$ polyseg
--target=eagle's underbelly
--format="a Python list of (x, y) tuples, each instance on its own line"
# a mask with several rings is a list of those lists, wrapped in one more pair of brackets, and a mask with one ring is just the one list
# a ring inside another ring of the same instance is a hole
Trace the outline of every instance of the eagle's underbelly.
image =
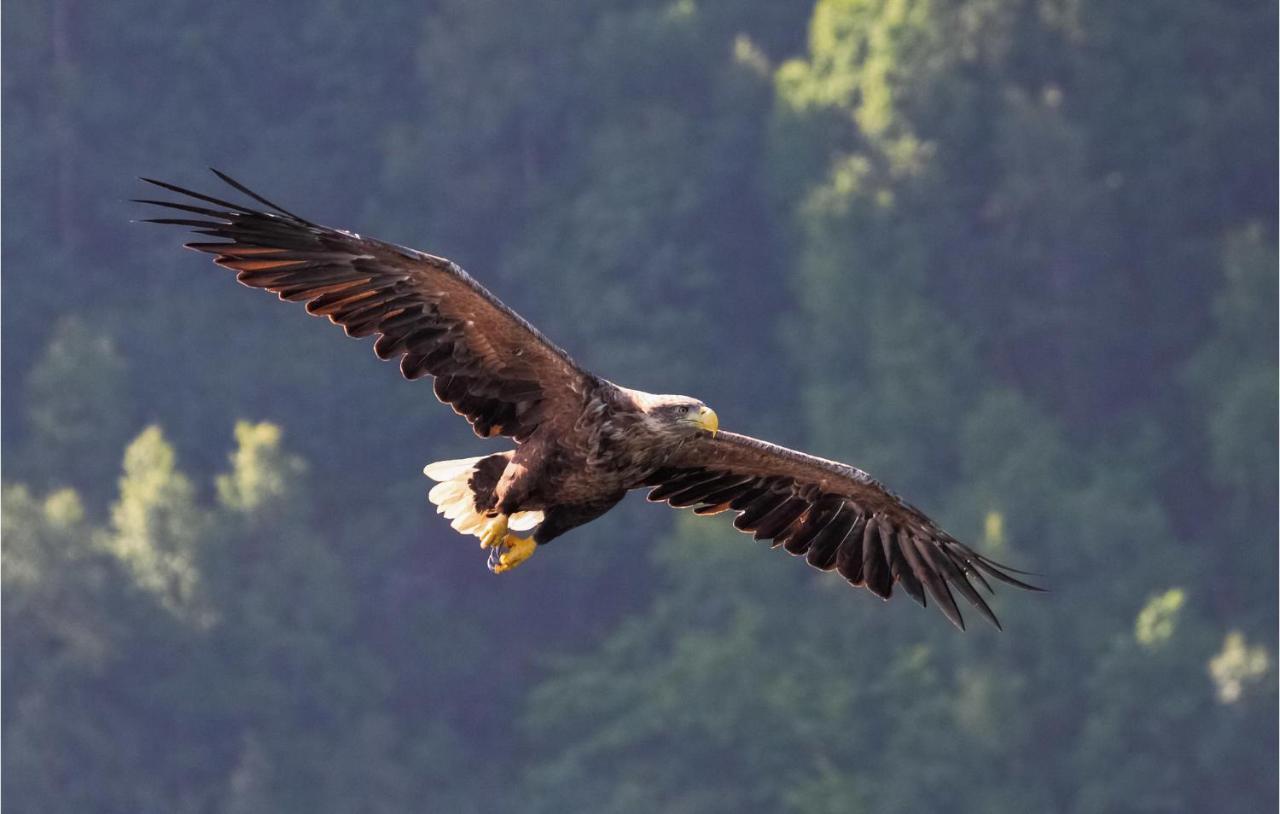
[(643, 478), (644, 472), (635, 472), (630, 469), (618, 470), (600, 466), (585, 466), (575, 469), (571, 469), (547, 479), (546, 489), (538, 496), (540, 505), (535, 508), (544, 509), (557, 505), (574, 505), (595, 503), (610, 496), (636, 487)]

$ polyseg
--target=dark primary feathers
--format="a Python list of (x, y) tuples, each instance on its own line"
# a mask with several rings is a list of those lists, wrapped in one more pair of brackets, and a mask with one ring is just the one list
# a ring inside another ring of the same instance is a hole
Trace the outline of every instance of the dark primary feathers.
[(329, 318), (353, 337), (378, 336), (373, 350), (382, 359), (400, 358), (400, 369), (408, 379), (435, 375), (435, 394), (471, 422), (476, 433), (483, 437), (503, 435), (522, 441), (531, 435), (550, 410), (579, 408), (583, 384), (590, 377), (565, 353), (448, 259), (311, 223), (279, 207), (215, 170), (222, 180), (275, 212), (259, 211), (151, 179), (144, 181), (188, 197), (190, 202), (140, 200), (198, 217), (156, 218), (148, 222), (187, 226), (220, 242), (192, 242), (186, 247), (215, 255), (216, 264), (235, 270), (240, 283), (276, 293), (284, 301), (305, 301), (308, 313)]
[(1040, 590), (1014, 577), (1009, 570), (958, 542), (919, 511), (860, 470), (735, 433), (722, 432), (713, 437), (702, 435), (686, 443), (665, 467), (653, 473), (645, 484), (653, 487), (648, 499), (678, 508), (694, 507), (695, 514), (713, 514), (729, 510), (738, 512), (733, 526), (759, 540), (768, 540), (822, 570), (836, 570), (850, 582), (888, 600), (896, 583), (923, 606), (929, 595), (949, 619), (963, 630), (965, 624), (952, 592), (953, 588), (997, 628), (1001, 626), (976, 586), (992, 592), (986, 576), (1025, 589)]

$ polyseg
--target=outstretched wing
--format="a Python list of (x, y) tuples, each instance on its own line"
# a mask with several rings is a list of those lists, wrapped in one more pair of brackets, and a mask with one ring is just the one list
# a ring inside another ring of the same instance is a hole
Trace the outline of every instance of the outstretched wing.
[(187, 226), (220, 242), (189, 242), (185, 247), (215, 255), (216, 264), (235, 270), (240, 283), (276, 293), (285, 301), (305, 301), (309, 314), (327, 317), (353, 337), (378, 336), (373, 351), (384, 360), (400, 357), (400, 368), (406, 379), (435, 376), (435, 395), (468, 419), (479, 437), (506, 435), (523, 442), (559, 407), (575, 414), (594, 377), (450, 260), (312, 223), (278, 207), (215, 169), (219, 178), (272, 211), (254, 209), (150, 179), (141, 180), (195, 200), (186, 202), (139, 200), (181, 212), (189, 217), (151, 219), (147, 222)]
[(805, 558), (811, 566), (827, 571), (835, 569), (853, 585), (865, 587), (885, 600), (890, 597), (895, 582), (923, 606), (930, 595), (948, 618), (962, 630), (965, 624), (950, 589), (954, 588), (999, 629), (1000, 623), (975, 586), (992, 591), (985, 575), (1024, 589), (1041, 590), (1010, 575), (1010, 570), (958, 542), (919, 511), (860, 470), (738, 434), (722, 432), (714, 436), (700, 435), (685, 444), (667, 466), (653, 473), (643, 485), (654, 486), (647, 499), (680, 508), (693, 507), (697, 514), (713, 514), (728, 510), (738, 511), (734, 527)]

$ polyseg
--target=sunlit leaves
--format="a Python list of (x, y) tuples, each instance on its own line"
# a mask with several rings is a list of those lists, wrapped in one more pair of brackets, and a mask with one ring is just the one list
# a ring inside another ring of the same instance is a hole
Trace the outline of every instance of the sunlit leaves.
[(1216, 687), (1219, 701), (1225, 704), (1238, 702), (1247, 687), (1261, 682), (1271, 669), (1271, 659), (1266, 647), (1262, 645), (1247, 645), (1244, 636), (1238, 631), (1231, 631), (1225, 637), (1221, 651), (1209, 661), (1209, 671)]
[(303, 462), (297, 457), (281, 451), (281, 427), (264, 422), (256, 424), (242, 421), (236, 424), (234, 432), (238, 447), (231, 457), (232, 471), (217, 478), (216, 484), (220, 502), (225, 506), (238, 512), (251, 513), (260, 508), (286, 499), (298, 486), (297, 481), (305, 470)]
[(1152, 598), (1143, 608), (1136, 619), (1134, 635), (1139, 644), (1148, 649), (1154, 649), (1164, 646), (1175, 634), (1179, 615), (1185, 600), (1185, 591), (1175, 588)]
[(189, 479), (177, 470), (174, 450), (165, 439), (159, 427), (151, 426), (126, 449), (118, 499), (112, 509), (112, 527), (107, 539), (107, 547), (125, 563), (139, 586), (152, 593), (171, 611), (194, 618), (202, 615), (198, 593), (200, 579), (196, 564), (197, 548), (203, 540), (207, 519), (195, 505), (194, 488)]

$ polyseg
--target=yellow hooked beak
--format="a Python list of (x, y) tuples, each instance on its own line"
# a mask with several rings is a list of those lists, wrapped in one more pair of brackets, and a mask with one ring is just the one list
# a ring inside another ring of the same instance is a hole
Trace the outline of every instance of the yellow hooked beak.
[(719, 426), (717, 414), (713, 410), (706, 406), (702, 406), (694, 420), (697, 425), (702, 429), (707, 431), (714, 437), (718, 431)]

